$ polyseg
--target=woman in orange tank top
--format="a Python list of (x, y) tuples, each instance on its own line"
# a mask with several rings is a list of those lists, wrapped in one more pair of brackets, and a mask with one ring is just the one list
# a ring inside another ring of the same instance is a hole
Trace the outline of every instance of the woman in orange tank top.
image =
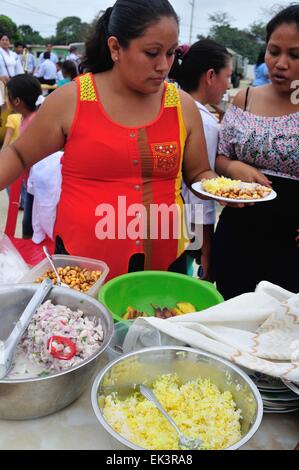
[(54, 92), (48, 99), (29, 128), (14, 145), (2, 153), (0, 163), (0, 187), (4, 187), (17, 177), (23, 169), (64, 147), (62, 192), (58, 210), (55, 230), (57, 251), (104, 260), (110, 266), (110, 278), (136, 269), (173, 269), (188, 244), (188, 235), (184, 229), (184, 206), (181, 194), (182, 174), (189, 185), (204, 178), (215, 177), (209, 166), (201, 118), (192, 98), (166, 81), (178, 44), (178, 18), (168, 0), (117, 0), (113, 8), (108, 8), (97, 24), (96, 30), (86, 46), (86, 56), (82, 64), (83, 74), (72, 83)]

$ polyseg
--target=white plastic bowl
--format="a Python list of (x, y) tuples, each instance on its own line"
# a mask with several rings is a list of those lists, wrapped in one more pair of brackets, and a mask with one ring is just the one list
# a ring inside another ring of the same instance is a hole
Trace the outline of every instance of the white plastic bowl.
[[(95, 298), (97, 298), (98, 293), (101, 287), (104, 283), (106, 279), (109, 272), (109, 269), (106, 263), (102, 261), (89, 258), (80, 257), (64, 255), (52, 255), (56, 268), (70, 266), (76, 266), (94, 271), (101, 271), (102, 274), (98, 281), (90, 288), (86, 294)], [(20, 283), (34, 283), (37, 278), (41, 277), (45, 274), (47, 270), (52, 268), (46, 257), (45, 259), (40, 262), (26, 273), (24, 277), (21, 278)]]

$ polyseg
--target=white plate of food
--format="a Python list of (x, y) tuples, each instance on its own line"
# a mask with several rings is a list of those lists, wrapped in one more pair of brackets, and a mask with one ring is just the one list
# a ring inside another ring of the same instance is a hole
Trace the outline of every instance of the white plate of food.
[(267, 186), (263, 186), (257, 183), (248, 183), (223, 177), (206, 180), (192, 184), (192, 189), (201, 195), (220, 201), (232, 203), (251, 203), (266, 202), (274, 200), (277, 196), (276, 192)]

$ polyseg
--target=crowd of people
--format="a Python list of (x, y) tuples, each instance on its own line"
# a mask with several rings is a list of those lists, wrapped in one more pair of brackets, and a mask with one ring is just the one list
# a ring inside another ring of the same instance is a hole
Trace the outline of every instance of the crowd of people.
[[(9, 37), (4, 32), (0, 37), (0, 81), (3, 85), (0, 90), (2, 97), (1, 105), (5, 108), (3, 114), (7, 118), (2, 124), (5, 129), (2, 146), (3, 150), (15, 141), (29, 122), (34, 116), (38, 108), (42, 103), (42, 96), (50, 93), (56, 88), (71, 82), (78, 74), (78, 69), (81, 58), (76, 54), (77, 50), (76, 46), (71, 46), (68, 54), (63, 61), (52, 51), (53, 47), (50, 43), (37, 59), (25, 45), (19, 42), (14, 44), (14, 51), (12, 49)], [(51, 236), (52, 232), (51, 226), (54, 222), (50, 224), (49, 220), (55, 219), (55, 211), (47, 210), (53, 189), (53, 185), (45, 185), (44, 196), (40, 204), (43, 208), (41, 215), (34, 208), (33, 187), (40, 187), (39, 181), (33, 182), (36, 171), (32, 171), (30, 180), (25, 175), (22, 189), (20, 207), (24, 212), (22, 234), (23, 238), (30, 238), (39, 243), (43, 238), (43, 234)], [(56, 174), (59, 168), (57, 158), (46, 159), (47, 165), (41, 165), (46, 175), (50, 170)], [(44, 225), (47, 229), (43, 230), (38, 221), (41, 216), (44, 221)], [(39, 179), (47, 180), (39, 170)], [(47, 90), (42, 90), (41, 85), (48, 85)], [(37, 197), (35, 197), (35, 207), (39, 202)], [(53, 161), (57, 162), (54, 166), (50, 166)], [(58, 186), (54, 186), (57, 195)], [(40, 102), (35, 104), (39, 97)], [(47, 217), (42, 216), (46, 213)], [(32, 212), (34, 216), (32, 221)]]
[(40, 54), (39, 57), (35, 57), (27, 46), (19, 42), (14, 44), (14, 50), (12, 50), (10, 39), (7, 34), (3, 33), (0, 36), (0, 81), (6, 83), (11, 78), (20, 74), (28, 74), (34, 76), (39, 80), (41, 84), (54, 85), (59, 85), (67, 83), (76, 77), (78, 74), (80, 58), (77, 54), (77, 46), (70, 46), (68, 55), (62, 60), (54, 53), (52, 44), (48, 44), (45, 51)]
[[(0, 190), (8, 187), (10, 183), (55, 154), (60, 172), (60, 157), (63, 150), (61, 191), (55, 169), (42, 165), (46, 175), (42, 183), (51, 197), (53, 226), (56, 252), (100, 259), (108, 264), (111, 277), (138, 270), (168, 270), (186, 273), (190, 240), (183, 229), (185, 223), (184, 204), (192, 204), (195, 210), (191, 219), (195, 235), (201, 231), (194, 216), (198, 208), (203, 206), (203, 243), (194, 255), (200, 266), (199, 276), (216, 283), (218, 289), (226, 299), (254, 290), (260, 281), (267, 280), (294, 292), (299, 292), (299, 253), (298, 244), (299, 214), (292, 202), (299, 203), (299, 103), (292, 99), (292, 83), (299, 78), (299, 5), (293, 5), (280, 11), (267, 25), (267, 48), (261, 59), (267, 68), (267, 81), (241, 90), (225, 114), (221, 125), (209, 106), (217, 106), (230, 86), (232, 59), (226, 48), (211, 40), (201, 40), (189, 47), (179, 47), (179, 18), (168, 0), (119, 0), (98, 19), (93, 36), (86, 42), (86, 54), (80, 65), (75, 50), (71, 51), (67, 61), (61, 64), (49, 46), (40, 58), (38, 71), (27, 62), (27, 74), (20, 75), (25, 65), (9, 48), (9, 39), (4, 35), (0, 40), (0, 74), (7, 87), (9, 100), (14, 112), (21, 114), (21, 119), (9, 118), (11, 128), (0, 156)], [(237, 204), (223, 208), (218, 224), (215, 202), (201, 200), (191, 188), (193, 183), (218, 175), (273, 187), (279, 196), (274, 201), (252, 205)], [(154, 205), (172, 208), (167, 237), (160, 216), (151, 211)], [(55, 84), (62, 85), (42, 103), (40, 83)], [(20, 120), (22, 128), (18, 139), (16, 129)], [(111, 207), (114, 211), (113, 221), (108, 213)], [(133, 226), (134, 237), (128, 235)]]

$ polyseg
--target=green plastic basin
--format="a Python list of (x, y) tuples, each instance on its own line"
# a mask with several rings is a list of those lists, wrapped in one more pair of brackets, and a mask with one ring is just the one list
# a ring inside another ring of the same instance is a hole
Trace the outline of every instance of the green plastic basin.
[(110, 281), (102, 287), (99, 293), (99, 300), (108, 308), (116, 322), (123, 321), (122, 318), (129, 306), (144, 312), (149, 316), (154, 316), (154, 309), (152, 305), (161, 307), (174, 308), (177, 302), (189, 302), (195, 306), (197, 311), (200, 311), (220, 303), (224, 300), (221, 295), (211, 283), (193, 278), (185, 275), (167, 272), (153, 271), (146, 271), (128, 274), (116, 278)]

